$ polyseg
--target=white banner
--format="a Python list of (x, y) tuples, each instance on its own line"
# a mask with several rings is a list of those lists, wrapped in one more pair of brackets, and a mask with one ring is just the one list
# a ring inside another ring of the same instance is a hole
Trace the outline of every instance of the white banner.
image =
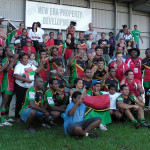
[(26, 1), (26, 22), (25, 22), (27, 27), (32, 27), (32, 23), (35, 22), (40, 22), (42, 28), (55, 29), (65, 29), (69, 26), (70, 22), (70, 21), (74, 21), (77, 23), (76, 26), (76, 30), (80, 31), (84, 31), (88, 29), (88, 25), (91, 21), (92, 23), (92, 11), (91, 9), (76, 7), (68, 6), (64, 5), (60, 5), (44, 3), (38, 2)]

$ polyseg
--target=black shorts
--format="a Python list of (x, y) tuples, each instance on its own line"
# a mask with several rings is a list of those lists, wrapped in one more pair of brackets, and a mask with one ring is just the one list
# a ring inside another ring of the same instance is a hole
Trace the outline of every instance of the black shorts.
[(73, 136), (75, 135), (75, 129), (76, 127), (80, 127), (84, 130), (85, 129), (91, 124), (96, 121), (100, 120), (100, 118), (98, 117), (95, 117), (82, 121), (68, 125), (67, 130), (68, 135)]

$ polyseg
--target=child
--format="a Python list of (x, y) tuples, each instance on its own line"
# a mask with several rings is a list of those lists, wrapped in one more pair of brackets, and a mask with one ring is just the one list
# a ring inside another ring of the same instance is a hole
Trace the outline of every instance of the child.
[(85, 137), (83, 136), (88, 136), (92, 138), (97, 137), (98, 137), (98, 133), (90, 133), (88, 132), (99, 126), (101, 121), (99, 117), (96, 117), (85, 120), (83, 120), (85, 115), (85, 108), (86, 108), (84, 104), (82, 103), (84, 98), (81, 92), (77, 91), (72, 94), (72, 102), (68, 105), (65, 113), (65, 117), (64, 126), (65, 132), (67, 136), (75, 136), (76, 138)]
[(122, 115), (118, 110), (116, 107), (116, 100), (121, 94), (122, 93), (117, 93), (116, 90), (116, 86), (114, 84), (110, 84), (108, 87), (109, 92), (103, 92), (103, 94), (109, 94), (110, 98), (110, 113), (111, 117), (113, 114), (116, 118), (121, 119)]
[(33, 52), (32, 51), (28, 60), (28, 63), (35, 66), (36, 68), (38, 65), (38, 64), (35, 60), (36, 56), (37, 55)]

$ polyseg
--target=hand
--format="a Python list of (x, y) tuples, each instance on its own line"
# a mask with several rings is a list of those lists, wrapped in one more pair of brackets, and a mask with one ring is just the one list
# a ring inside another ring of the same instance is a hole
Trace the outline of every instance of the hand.
[(133, 108), (136, 110), (138, 110), (139, 106), (135, 105), (133, 105)]
[(16, 53), (14, 56), (14, 60), (17, 60), (19, 56), (20, 55)]
[(140, 83), (138, 85), (138, 89), (141, 89), (142, 87)]
[(47, 117), (51, 116), (50, 115), (47, 111), (43, 114)]
[(82, 97), (81, 99), (76, 102), (76, 103), (78, 106), (82, 104), (83, 100)]
[(33, 82), (29, 79), (25, 79), (27, 80), (24, 82), (31, 83)]
[(62, 101), (64, 98), (64, 94), (60, 91), (59, 95)]

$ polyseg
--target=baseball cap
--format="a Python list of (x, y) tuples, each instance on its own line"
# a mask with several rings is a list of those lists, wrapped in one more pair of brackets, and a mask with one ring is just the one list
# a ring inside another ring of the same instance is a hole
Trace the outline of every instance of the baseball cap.
[(97, 79), (96, 79), (92, 81), (92, 85), (99, 84), (101, 84), (101, 80)]
[(25, 40), (27, 41), (25, 42), (31, 42), (33, 41), (29, 38)]
[(0, 19), (4, 19), (4, 17), (2, 16), (0, 16)]
[(20, 41), (22, 40), (18, 39), (16, 41), (15, 39), (15, 44), (18, 44), (22, 42)]

